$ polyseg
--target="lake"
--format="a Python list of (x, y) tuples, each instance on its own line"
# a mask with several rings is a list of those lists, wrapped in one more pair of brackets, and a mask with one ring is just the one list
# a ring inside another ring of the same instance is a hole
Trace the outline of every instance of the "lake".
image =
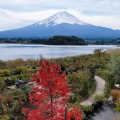
[(116, 45), (96, 45), (80, 46), (64, 46), (58, 45), (60, 46), (48, 45), (36, 45), (20, 44), (0, 44), (0, 59), (3, 60), (10, 60), (18, 58), (29, 59), (39, 59), (40, 57), (41, 56), (45, 58), (56, 58), (61, 57), (72, 56), (84, 54), (92, 54), (95, 49), (100, 49), (105, 50), (117, 48)]

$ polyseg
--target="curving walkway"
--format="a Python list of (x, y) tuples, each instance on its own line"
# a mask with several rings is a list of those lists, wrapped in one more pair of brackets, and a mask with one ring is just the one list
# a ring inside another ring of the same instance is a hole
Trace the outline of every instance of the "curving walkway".
[(82, 105), (91, 106), (93, 102), (93, 97), (97, 94), (104, 94), (105, 84), (105, 80), (104, 80), (98, 76), (94, 76), (96, 77), (94, 78), (96, 82), (96, 89), (94, 93), (87, 99), (81, 102), (80, 104)]
[[(81, 102), (80, 104), (82, 105), (91, 106), (93, 102), (93, 99), (94, 95), (99, 94), (104, 94), (105, 84), (105, 80), (104, 80), (98, 76), (94, 76), (96, 77), (94, 78), (96, 82), (96, 89), (94, 93), (87, 99)], [(7, 86), (8, 89), (16, 89), (16, 86), (14, 85), (10, 86)], [(34, 83), (32, 82), (30, 82), (25, 85), (34, 85)]]

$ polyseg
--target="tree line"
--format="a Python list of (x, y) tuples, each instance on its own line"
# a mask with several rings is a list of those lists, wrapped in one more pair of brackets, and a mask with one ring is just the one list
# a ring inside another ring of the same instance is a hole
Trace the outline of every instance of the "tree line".
[(7, 39), (2, 39), (1, 37), (0, 42), (1, 43), (16, 43), (31, 44), (38, 44), (53, 45), (86, 45), (87, 44), (82, 38), (78, 38), (74, 36), (54, 36), (52, 37), (47, 39), (33, 38), (35, 39), (30, 38), (32, 39), (25, 38), (27, 39), (23, 38), (19, 38)]

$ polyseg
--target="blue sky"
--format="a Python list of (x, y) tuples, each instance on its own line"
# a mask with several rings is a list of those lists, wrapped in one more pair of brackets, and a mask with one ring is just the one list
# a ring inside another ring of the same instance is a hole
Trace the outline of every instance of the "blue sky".
[(0, 31), (11, 29), (13, 29), (23, 27), (34, 23), (44, 19), (60, 11), (66, 11), (72, 14), (78, 18), (83, 21), (94, 25), (106, 27), (114, 29), (120, 29), (120, 0), (0, 0)]

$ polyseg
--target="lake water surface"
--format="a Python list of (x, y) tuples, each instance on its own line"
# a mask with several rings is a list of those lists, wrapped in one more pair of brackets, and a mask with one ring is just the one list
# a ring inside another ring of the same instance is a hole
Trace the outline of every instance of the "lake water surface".
[(0, 59), (5, 60), (9, 60), (19, 58), (28, 59), (32, 58), (30, 59), (36, 59), (40, 58), (41, 54), (43, 56), (41, 57), (48, 58), (53, 58), (62, 57), (78, 55), (83, 54), (89, 54), (94, 53), (92, 52), (96, 49), (108, 50), (106, 49), (112, 49), (116, 48), (116, 45), (96, 45), (80, 46), (61, 46), (45, 45), (35, 45), (19, 44), (0, 44)]

